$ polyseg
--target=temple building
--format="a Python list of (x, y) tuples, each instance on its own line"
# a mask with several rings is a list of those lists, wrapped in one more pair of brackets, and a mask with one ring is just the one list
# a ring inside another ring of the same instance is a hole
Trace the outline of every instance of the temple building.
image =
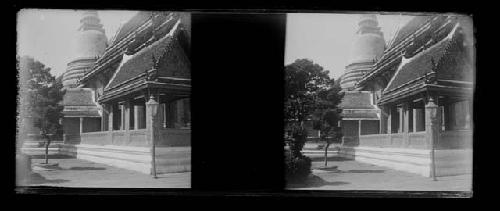
[(100, 122), (100, 111), (92, 93), (93, 89), (83, 88), (78, 84), (78, 80), (83, 77), (84, 74), (89, 71), (97, 60), (104, 52), (109, 43), (100, 20), (96, 11), (87, 11), (83, 12), (79, 27), (74, 41), (72, 59), (67, 65), (67, 71), (63, 74), (62, 83), (66, 92), (62, 103), (64, 107), (63, 112), (63, 130), (64, 132), (63, 139), (65, 143), (79, 140), (79, 134), (83, 132), (94, 131), (98, 131)]
[[(415, 17), (399, 29), (380, 55), (370, 47), (366, 54), (374, 53), (374, 59), (367, 71), (360, 71), (359, 75), (350, 73), (350, 68), (342, 78), (343, 88), (356, 91), (359, 96), (355, 98), (346, 96), (342, 104), (346, 110), (359, 105), (371, 112), (359, 112), (358, 115), (370, 114), (377, 123), (372, 127), (364, 127), (360, 120), (356, 144), (343, 146), (341, 154), (359, 161), (379, 165), (427, 176), (441, 176), (472, 173), (472, 102), (475, 70), (472, 25), (471, 19), (455, 15), (429, 15)], [(351, 118), (349, 112), (344, 112), (345, 117)], [(378, 49), (381, 47), (377, 44), (372, 47)], [(345, 118), (341, 125), (346, 126)], [(374, 116), (370, 110), (376, 110)]]
[(190, 69), (190, 17), (188, 13), (163, 12), (152, 12), (140, 11), (128, 21), (122, 25), (111, 39), (107, 42), (96, 12), (85, 12), (81, 22), (80, 33), (77, 38), (77, 51), (79, 56), (70, 62), (64, 80), (67, 89), (64, 101), (65, 146), (64, 153), (74, 155), (78, 158), (134, 170), (150, 174), (154, 163), (156, 163), (156, 172), (161, 173), (190, 171), (191, 150), (190, 143), (191, 136), (190, 93), (191, 88)]
[(378, 21), (375, 15), (371, 14), (364, 14), (359, 17), (358, 27), (352, 47), (349, 61), (344, 73), (340, 78), (340, 85), (345, 96), (339, 106), (342, 110), (342, 119), (341, 124), (343, 135), (342, 145), (354, 146), (358, 144), (360, 135), (371, 134), (378, 133), (379, 125), (380, 112), (375, 102), (370, 91), (365, 91), (355, 90), (355, 84), (365, 75), (369, 72), (376, 61), (380, 59), (385, 49), (385, 42), (383, 34), (378, 26)]

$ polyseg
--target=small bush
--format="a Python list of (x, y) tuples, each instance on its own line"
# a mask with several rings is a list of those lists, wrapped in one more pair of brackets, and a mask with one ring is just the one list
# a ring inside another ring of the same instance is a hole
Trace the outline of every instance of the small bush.
[(296, 182), (303, 182), (308, 176), (311, 172), (311, 159), (305, 156), (301, 155), (297, 156), (293, 156), (290, 150), (285, 150), (285, 168), (286, 180), (293, 183)]

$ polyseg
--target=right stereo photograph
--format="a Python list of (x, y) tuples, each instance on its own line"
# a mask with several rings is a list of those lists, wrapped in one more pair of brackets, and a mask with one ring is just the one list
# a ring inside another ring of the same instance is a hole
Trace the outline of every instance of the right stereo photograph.
[(287, 190), (366, 190), (393, 191), (460, 191), (472, 194), (473, 138), (473, 94), (475, 83), (475, 46), (472, 17), (463, 14), (407, 13), (293, 13), (287, 14), (285, 62), (284, 137), (285, 177)]

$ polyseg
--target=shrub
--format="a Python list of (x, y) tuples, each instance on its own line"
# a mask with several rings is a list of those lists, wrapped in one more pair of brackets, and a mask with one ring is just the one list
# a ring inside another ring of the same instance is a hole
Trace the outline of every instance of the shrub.
[(308, 176), (311, 172), (311, 162), (310, 158), (307, 157), (302, 155), (298, 156), (293, 156), (290, 150), (286, 149), (288, 150), (285, 150), (285, 170), (286, 180), (293, 183), (296, 182), (303, 182)]

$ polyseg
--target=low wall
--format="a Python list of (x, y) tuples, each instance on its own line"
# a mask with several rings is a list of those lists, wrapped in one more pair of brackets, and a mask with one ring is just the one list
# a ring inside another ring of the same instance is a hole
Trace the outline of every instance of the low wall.
[(191, 144), (191, 130), (189, 129), (161, 129), (160, 132), (160, 140), (156, 143), (158, 144), (157, 146), (181, 147), (190, 146)]
[(343, 136), (342, 139), (342, 145), (345, 146), (352, 146), (352, 147), (360, 145), (359, 144), (359, 137), (357, 136)]
[(157, 167), (156, 172), (161, 173), (188, 172), (191, 171), (191, 147), (156, 147), (156, 163)]
[(339, 154), (346, 158), (353, 159), (360, 162), (372, 164), (386, 167), (394, 169), (417, 174), (428, 177), (430, 173), (430, 167), (429, 150), (415, 149), (392, 148), (374, 147), (358, 147), (352, 148), (342, 148)]
[(409, 139), (408, 144), (410, 148), (420, 149), (424, 149), (428, 147), (426, 140), (426, 132), (425, 131), (421, 132), (409, 133)]
[(442, 150), (435, 150), (436, 170), (436, 174), (439, 176), (448, 176), (464, 174), (471, 174), (473, 166), (473, 149), (444, 149)]
[(438, 149), (471, 149), (472, 147), (472, 141), (473, 139), (471, 130), (458, 130), (456, 131), (443, 131), (440, 133), (440, 137), (436, 147)]
[[(60, 148), (59, 153), (76, 157), (76, 158), (137, 171), (144, 173), (150, 174), (151, 168), (151, 147), (148, 143), (146, 138), (147, 132), (146, 128), (141, 130), (117, 131), (107, 131), (83, 133), (79, 136), (81, 140), (78, 144), (66, 144)], [(167, 173), (191, 171), (191, 130), (187, 129), (160, 129), (159, 140), (157, 141), (155, 155), (157, 167), (157, 173)]]
[[(365, 163), (382, 166), (402, 171), (418, 174), (427, 177), (431, 177), (431, 150), (427, 149), (392, 148), (382, 147), (373, 147), (362, 146), (358, 147), (344, 147), (339, 151), (339, 155), (343, 157)], [(472, 173), (472, 149), (447, 149), (445, 150), (435, 150), (436, 176), (448, 176)]]
[[(117, 131), (108, 131), (94, 132), (82, 133), (80, 136), (81, 141), (79, 143), (83, 144), (96, 145), (106, 145), (125, 146), (144, 147), (148, 147), (149, 143), (146, 141), (146, 137), (147, 129), (139, 129), (141, 130)], [(191, 129), (161, 129), (159, 134), (160, 134), (159, 140), (156, 141), (157, 146), (172, 147), (183, 147), (190, 146), (191, 142)]]
[(64, 143), (67, 144), (79, 144), (81, 140), (80, 138), (80, 134), (64, 134), (63, 137)]
[[(86, 144), (72, 145), (66, 144), (59, 148), (59, 154), (62, 154), (93, 162), (100, 163), (121, 168), (132, 170), (147, 174), (150, 174), (151, 170), (151, 147), (145, 147), (118, 146), (112, 145), (90, 145)], [(155, 156), (156, 159), (157, 173), (167, 173), (186, 172), (191, 171), (191, 147), (156, 147)]]
[(110, 145), (111, 143), (111, 141), (109, 137), (109, 132), (107, 131), (102, 131), (100, 132), (92, 132), (84, 133), (80, 134), (80, 139), (81, 139), (80, 143), (82, 144), (93, 145)]
[(416, 132), (414, 133), (406, 133), (384, 134), (361, 135), (359, 138), (359, 146), (378, 147), (406, 148), (417, 149), (424, 149), (427, 147), (426, 140), (426, 132)]
[(141, 172), (147, 174), (151, 173), (151, 159), (150, 148), (144, 147), (127, 147), (123, 146), (103, 145), (93, 145), (81, 144), (76, 146), (76, 158), (104, 164), (122, 168)]

